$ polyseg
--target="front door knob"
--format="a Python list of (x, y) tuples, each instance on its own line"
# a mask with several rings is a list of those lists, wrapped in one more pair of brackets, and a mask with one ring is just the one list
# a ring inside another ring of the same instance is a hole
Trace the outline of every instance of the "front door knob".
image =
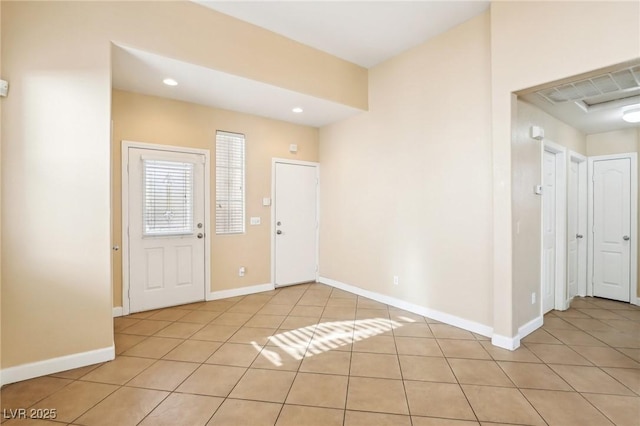
[(626, 235), (624, 237), (623, 235), (623, 240), (628, 241), (630, 240), (630, 237)]
[(276, 232), (278, 235), (282, 234), (282, 231), (281, 230), (277, 230)]
[(204, 234), (202, 233), (198, 233), (197, 236), (198, 239), (202, 239), (204, 236)]
[(583, 237), (583, 235), (581, 234), (576, 234), (576, 238), (578, 239), (582, 239)]

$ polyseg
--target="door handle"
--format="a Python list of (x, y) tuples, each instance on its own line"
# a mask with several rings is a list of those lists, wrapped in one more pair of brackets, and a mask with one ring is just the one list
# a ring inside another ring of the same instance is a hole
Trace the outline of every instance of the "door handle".
[(582, 239), (583, 237), (583, 235), (581, 234), (576, 234), (576, 238), (578, 239)]
[(202, 239), (204, 236), (204, 234), (202, 233), (198, 233), (197, 236), (198, 239)]
[(281, 230), (277, 230), (276, 233), (277, 234), (279, 235), (283, 233), (282, 232)]
[(623, 235), (623, 240), (628, 241), (630, 240), (630, 237), (626, 235), (624, 237)]

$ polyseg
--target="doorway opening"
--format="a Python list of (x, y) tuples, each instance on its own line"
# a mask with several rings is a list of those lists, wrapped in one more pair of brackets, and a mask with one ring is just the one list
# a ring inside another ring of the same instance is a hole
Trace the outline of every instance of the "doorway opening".
[[(594, 290), (593, 278), (594, 274), (593, 253), (589, 252), (594, 236), (590, 221), (593, 215), (592, 207), (589, 203), (593, 184), (589, 168), (590, 158), (599, 156), (637, 154), (640, 146), (640, 135), (636, 125), (623, 121), (624, 112), (640, 104), (640, 60), (636, 59), (515, 92), (512, 146), (512, 224), (514, 303), (518, 308), (518, 336), (522, 338), (543, 324), (543, 314), (550, 309), (566, 310), (574, 296), (612, 297)], [(628, 234), (624, 232), (619, 236), (629, 247), (629, 272), (623, 271), (623, 276), (629, 276), (629, 290), (624, 292), (626, 301), (638, 305), (640, 301), (637, 275), (638, 251), (637, 231), (630, 229)], [(564, 152), (564, 200), (558, 200), (558, 183), (551, 189), (552, 193), (545, 196), (541, 190), (546, 158), (548, 170), (560, 152)], [(632, 195), (631, 221), (637, 221), (637, 196)], [(606, 95), (602, 91), (602, 85), (604, 81), (612, 83)], [(635, 76), (626, 87), (620, 81), (628, 76)], [(633, 172), (632, 183), (638, 185), (637, 172)], [(565, 225), (564, 237), (558, 240), (558, 235), (563, 233), (558, 227)], [(546, 142), (550, 139), (561, 145), (555, 147)], [(564, 208), (564, 214), (558, 215), (557, 206)], [(607, 267), (608, 273), (618, 268)]]

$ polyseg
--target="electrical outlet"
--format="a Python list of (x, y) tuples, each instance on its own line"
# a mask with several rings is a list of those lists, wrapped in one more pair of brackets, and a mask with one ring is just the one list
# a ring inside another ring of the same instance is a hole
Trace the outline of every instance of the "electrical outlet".
[(246, 267), (242, 266), (239, 268), (238, 275), (238, 276), (243, 277), (245, 276), (245, 268)]
[(394, 286), (395, 285), (399, 285), (399, 278), (398, 276), (394, 276), (393, 279)]
[(531, 294), (531, 304), (535, 304), (536, 302), (536, 294), (537, 293), (533, 292)]

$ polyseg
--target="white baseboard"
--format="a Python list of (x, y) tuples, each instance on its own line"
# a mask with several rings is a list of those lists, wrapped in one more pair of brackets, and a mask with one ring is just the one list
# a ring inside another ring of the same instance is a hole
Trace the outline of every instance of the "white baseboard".
[(117, 307), (113, 307), (113, 317), (119, 317), (123, 316), (123, 307), (121, 306)]
[(208, 301), (240, 296), (274, 290), (274, 285), (270, 283), (264, 284), (231, 289), (211, 292), (208, 293), (206, 299)]
[(633, 304), (639, 306), (640, 306), (640, 297), (638, 297), (636, 298), (631, 300), (631, 304)]
[(522, 339), (533, 332), (539, 328), (543, 325), (543, 316), (539, 316), (520, 327), (519, 327), (517, 336), (512, 337), (508, 337), (496, 334), (492, 335), (492, 344), (499, 347), (510, 350), (514, 350), (518, 348)]
[(401, 309), (426, 317), (451, 325), (482, 335), (488, 337), (492, 337), (493, 333), (492, 327), (442, 312), (417, 305), (393, 297), (370, 291), (325, 277), (320, 277), (318, 282), (343, 290)]
[(104, 348), (50, 359), (11, 367), (0, 370), (0, 385), (4, 385), (33, 378), (68, 370), (108, 361), (115, 359), (115, 345)]
[(518, 336), (513, 337), (509, 337), (496, 334), (491, 335), (491, 341), (492, 345), (505, 349), (512, 351), (516, 349), (520, 346), (520, 340)]
[(539, 328), (543, 326), (543, 317), (542, 315), (535, 318), (522, 326), (518, 330), (518, 335), (519, 341)]

